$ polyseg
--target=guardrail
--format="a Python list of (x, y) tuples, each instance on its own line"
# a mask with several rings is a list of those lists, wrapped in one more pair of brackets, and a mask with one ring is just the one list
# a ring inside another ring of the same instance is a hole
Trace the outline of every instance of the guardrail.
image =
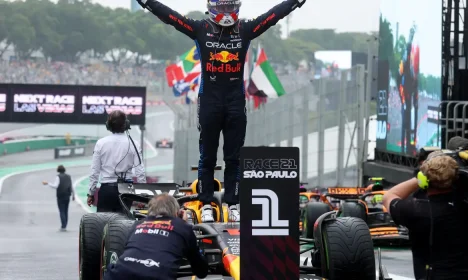
[[(48, 138), (43, 137), (43, 138), (26, 139), (16, 140), (10, 140), (0, 143), (0, 156), (3, 155), (18, 153), (37, 150), (52, 149), (62, 146), (66, 146), (66, 141), (65, 137), (60, 137)], [(71, 142), (75, 145), (81, 145), (93, 143), (93, 144), (98, 140), (94, 138), (85, 137), (83, 138), (72, 138)]]
[(54, 150), (54, 157), (55, 159), (64, 158), (83, 157), (81, 156), (91, 155), (92, 153), (93, 148), (94, 144), (87, 144), (85, 145), (66, 146), (56, 147)]

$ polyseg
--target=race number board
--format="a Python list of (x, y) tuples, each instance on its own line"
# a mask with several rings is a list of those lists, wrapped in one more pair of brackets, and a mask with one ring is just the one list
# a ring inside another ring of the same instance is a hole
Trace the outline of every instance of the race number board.
[(241, 164), (240, 200), (241, 210), (240, 234), (241, 262), (240, 271), (242, 280), (257, 279), (299, 279), (299, 218), (298, 214), (299, 204), (299, 148), (289, 147), (243, 147), (241, 151)]

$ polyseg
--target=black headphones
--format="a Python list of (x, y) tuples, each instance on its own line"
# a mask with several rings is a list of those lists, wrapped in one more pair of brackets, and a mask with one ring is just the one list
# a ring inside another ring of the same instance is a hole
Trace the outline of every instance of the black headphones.
[[(115, 120), (111, 120), (111, 114), (109, 114), (106, 123), (105, 121), (106, 129), (109, 131), (113, 132), (112, 129), (113, 129), (115, 124)], [(125, 115), (125, 125), (124, 123), (125, 131), (126, 131), (131, 129), (130, 125), (130, 121), (127, 117), (126, 113)]]

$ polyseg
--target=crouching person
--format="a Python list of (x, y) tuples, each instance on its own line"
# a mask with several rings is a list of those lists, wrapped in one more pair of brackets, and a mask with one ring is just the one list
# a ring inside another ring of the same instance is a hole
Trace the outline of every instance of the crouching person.
[(104, 277), (104, 280), (169, 280), (177, 278), (177, 273), (184, 257), (188, 260), (195, 275), (200, 278), (205, 278), (208, 273), (208, 263), (204, 257), (200, 252), (192, 226), (186, 223), (187, 218), (184, 212), (180, 210), (179, 204), (175, 198), (165, 193), (154, 197), (149, 204), (149, 213), (147, 218), (143, 220), (135, 222), (126, 245), (124, 252), (119, 258), (116, 264), (110, 264)]

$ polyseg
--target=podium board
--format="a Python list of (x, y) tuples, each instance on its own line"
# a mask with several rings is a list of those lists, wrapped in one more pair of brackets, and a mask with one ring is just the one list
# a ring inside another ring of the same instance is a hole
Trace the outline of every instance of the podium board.
[(299, 263), (300, 259), (299, 242), (299, 217), (298, 213), (299, 205), (299, 148), (291, 147), (242, 147), (240, 161), (241, 169), (240, 194), (241, 213), (240, 232), (241, 263), (240, 270), (242, 280), (266, 279), (270, 280), (299, 279)]

